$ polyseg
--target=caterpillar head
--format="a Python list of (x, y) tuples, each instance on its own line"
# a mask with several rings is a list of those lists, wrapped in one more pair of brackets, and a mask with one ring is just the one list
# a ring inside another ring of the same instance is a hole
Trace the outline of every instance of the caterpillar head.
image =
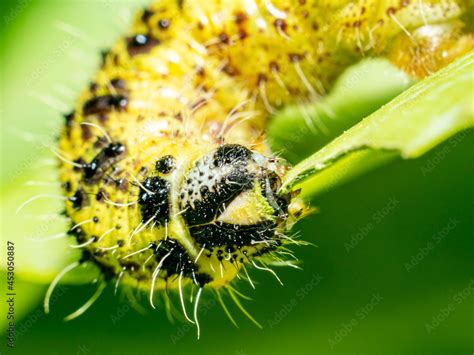
[[(185, 173), (179, 189), (179, 207), (188, 232), (192, 240), (203, 252), (204, 256), (198, 260), (196, 266), (205, 271), (213, 280), (213, 284), (220, 285), (225, 284), (235, 276), (239, 264), (254, 263), (254, 259), (277, 249), (281, 244), (290, 218), (289, 207), (291, 200), (290, 194), (279, 194), (280, 176), (284, 168), (273, 161), (240, 145), (228, 145), (221, 146), (196, 160)], [(226, 271), (221, 272), (221, 263)], [(212, 268), (211, 263), (217, 266)]]
[[(226, 144), (196, 155), (194, 159), (188, 160), (180, 158), (189, 154), (180, 153), (158, 157), (154, 171), (141, 182), (138, 201), (141, 223), (134, 229), (139, 231), (122, 246), (125, 250), (120, 253), (119, 267), (126, 270), (125, 279), (143, 280), (142, 286), (147, 289), (180, 287), (182, 283), (193, 283), (200, 287), (207, 285), (214, 287), (225, 286), (234, 279), (243, 265), (249, 263), (255, 265), (256, 259), (272, 260), (270, 256), (287, 240), (285, 233), (303, 209), (298, 202), (292, 201), (291, 194), (280, 194), (281, 176), (287, 168), (273, 158), (268, 158), (241, 145), (235, 144)], [(110, 264), (112, 255), (103, 260)]]
[[(274, 157), (269, 158), (240, 144), (206, 145), (181, 142), (163, 147), (151, 158), (138, 164), (125, 145), (113, 142), (80, 169), (74, 180), (67, 212), (78, 226), (71, 231), (83, 249), (83, 261), (91, 261), (98, 266), (106, 277), (118, 279), (123, 284), (139, 288), (150, 293), (150, 301), (153, 306), (154, 291), (161, 289), (180, 289), (189, 284), (201, 288), (205, 286), (216, 288), (228, 285), (248, 265), (257, 267), (285, 259), (279, 252), (282, 245), (294, 241), (285, 234), (305, 209), (294, 194), (280, 193), (281, 177), (289, 167)], [(91, 169), (107, 171), (131, 174), (138, 177), (128, 187), (109, 185), (107, 180), (91, 179)], [(115, 159), (108, 164), (109, 151), (116, 151), (115, 147), (120, 147), (120, 155), (112, 154)], [(105, 204), (101, 196), (108, 196)], [(77, 193), (86, 190), (87, 194)]]

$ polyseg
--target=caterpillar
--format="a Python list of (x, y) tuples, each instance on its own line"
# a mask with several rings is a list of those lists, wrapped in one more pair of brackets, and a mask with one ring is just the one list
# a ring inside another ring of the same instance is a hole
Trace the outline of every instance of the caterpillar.
[[(66, 115), (56, 154), (59, 159), (59, 176), (66, 200), (65, 210), (72, 223), (68, 233), (82, 250), (82, 258), (64, 269), (52, 283), (45, 300), (45, 309), (49, 312), (49, 298), (61, 276), (85, 262), (94, 263), (101, 271), (101, 284), (90, 302), (67, 318), (72, 319), (87, 309), (110, 281), (143, 290), (153, 309), (160, 293), (166, 299), (168, 290), (177, 290), (185, 319), (197, 325), (199, 337), (198, 306), (202, 290), (215, 290), (226, 312), (220, 292), (227, 292), (241, 310), (238, 291), (231, 284), (237, 278), (245, 278), (254, 286), (246, 268), (251, 267), (273, 273), (272, 264), (294, 266), (289, 245), (301, 243), (290, 235), (291, 227), (311, 209), (298, 196), (298, 191), (282, 194), (280, 190), (281, 178), (291, 167), (270, 150), (265, 134), (265, 128), (272, 114), (286, 105), (318, 99), (325, 95), (341, 71), (365, 56), (385, 56), (412, 76), (423, 78), (474, 47), (473, 35), (465, 30), (462, 18), (467, 8), (467, 1), (331, 0), (218, 0), (208, 1), (158, 0), (138, 13), (128, 33), (102, 55), (103, 61), (90, 85), (79, 97), (72, 112)], [(195, 292), (192, 314), (188, 309), (187, 292)]]

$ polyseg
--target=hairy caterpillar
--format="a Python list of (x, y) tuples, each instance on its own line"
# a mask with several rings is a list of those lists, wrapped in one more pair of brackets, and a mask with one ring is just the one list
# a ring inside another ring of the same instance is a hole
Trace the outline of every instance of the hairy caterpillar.
[[(70, 232), (84, 251), (83, 258), (64, 271), (86, 261), (94, 262), (103, 272), (104, 282), (113, 279), (148, 292), (151, 305), (155, 304), (155, 290), (177, 289), (186, 318), (197, 323), (197, 308), (203, 288), (226, 289), (236, 301), (236, 292), (228, 285), (240, 273), (247, 277), (246, 265), (270, 271), (271, 262), (286, 262), (285, 245), (295, 242), (285, 234), (306, 209), (295, 194), (279, 195), (279, 180), (289, 167), (274, 157), (266, 144), (264, 130), (268, 117), (281, 106), (305, 99), (316, 99), (325, 93), (342, 70), (365, 55), (384, 54), (411, 74), (423, 77), (472, 47), (472, 36), (463, 32), (460, 20), (465, 4), (461, 1), (242, 1), (172, 1), (155, 3), (138, 15), (129, 33), (104, 55), (104, 62), (89, 88), (80, 97), (61, 134), (58, 154), (61, 158), (60, 177), (67, 197), (66, 212), (73, 222)], [(186, 312), (184, 291), (193, 287), (197, 289), (194, 305), (194, 321)]]

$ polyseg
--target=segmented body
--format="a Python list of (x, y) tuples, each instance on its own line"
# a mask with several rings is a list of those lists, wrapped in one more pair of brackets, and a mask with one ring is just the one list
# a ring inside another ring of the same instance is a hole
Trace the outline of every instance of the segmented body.
[[(337, 76), (349, 65), (368, 55), (387, 55), (413, 75), (423, 76), (472, 47), (472, 37), (463, 34), (458, 19), (464, 12), (464, 1), (397, 1), (223, 0), (219, 1), (158, 1), (138, 14), (129, 32), (104, 54), (103, 63), (90, 86), (79, 98), (72, 114), (68, 115), (59, 143), (59, 155), (75, 163), (61, 161), (60, 176), (68, 201), (65, 210), (76, 226), (71, 232), (84, 247), (84, 260), (92, 260), (102, 269), (106, 277), (122, 277), (123, 282), (148, 290), (177, 288), (183, 284), (218, 287), (227, 285), (246, 264), (262, 263), (264, 268), (271, 260), (282, 260), (279, 250), (289, 239), (284, 235), (301, 213), (300, 203), (291, 196), (280, 196), (278, 192), (279, 179), (289, 167), (273, 157), (266, 143), (264, 130), (268, 117), (285, 104), (317, 99), (325, 94)], [(421, 36), (427, 40), (420, 46), (414, 46), (412, 33), (423, 27), (435, 34), (437, 26), (446, 26), (443, 35)], [(427, 62), (419, 57), (421, 53), (428, 58), (442, 45), (445, 51), (443, 59)], [(397, 47), (410, 43), (419, 53), (401, 52)]]

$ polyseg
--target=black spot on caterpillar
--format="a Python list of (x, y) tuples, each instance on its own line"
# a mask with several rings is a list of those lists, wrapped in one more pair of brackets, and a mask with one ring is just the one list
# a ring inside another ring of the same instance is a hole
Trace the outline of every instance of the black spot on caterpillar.
[(115, 109), (120, 110), (125, 110), (127, 106), (127, 97), (120, 95), (112, 95), (107, 95), (94, 97), (84, 103), (83, 108), (83, 114), (86, 115), (97, 114), (101, 114), (108, 113)]
[[(265, 128), (268, 119), (279, 107), (304, 100), (317, 100), (329, 90), (336, 77), (349, 65), (367, 55), (384, 55), (414, 76), (423, 77), (472, 48), (472, 35), (464, 32), (460, 18), (465, 10), (465, 1), (426, 1), (422, 8), (417, 1), (368, 1), (227, 0), (223, 1), (158, 1), (139, 13), (128, 33), (103, 55), (103, 63), (89, 88), (81, 95), (75, 113), (68, 115), (58, 147), (71, 161), (61, 161), (60, 180), (65, 184), (66, 212), (72, 221), (71, 229), (81, 231), (73, 234), (84, 251), (84, 257), (70, 268), (89, 261), (104, 271), (104, 282), (112, 278), (124, 286), (136, 285), (147, 293), (153, 308), (155, 290), (178, 290), (185, 317), (189, 320), (183, 294), (194, 287), (198, 290), (194, 303), (194, 321), (198, 326), (197, 309), (202, 289), (226, 289), (238, 275), (247, 278), (246, 265), (272, 272), (271, 263), (294, 265), (282, 248), (297, 242), (287, 234), (306, 207), (294, 194), (284, 195), (279, 192), (280, 179), (290, 167), (285, 162), (275, 158), (266, 141)], [(442, 58), (435, 53), (441, 47), (443, 52)]]
[(83, 168), (84, 170), (83, 179), (89, 184), (91, 184), (102, 178), (105, 171), (115, 163), (119, 161), (121, 156), (123, 156), (125, 152), (125, 146), (120, 143), (110, 143), (109, 145), (100, 151), (97, 155), (90, 163), (84, 164)]
[(131, 37), (127, 38), (127, 50), (130, 56), (133, 56), (139, 54), (147, 53), (156, 45), (160, 43), (157, 39), (148, 34), (138, 34)]
[(155, 167), (157, 171), (163, 174), (168, 174), (174, 170), (176, 165), (176, 162), (173, 156), (169, 155), (168, 155), (161, 158), (156, 162)]
[[(198, 244), (206, 246), (206, 249), (211, 250), (215, 247), (225, 247), (226, 250), (237, 247), (239, 249), (244, 246), (250, 246), (256, 242), (262, 242), (266, 240), (272, 240), (275, 227), (275, 223), (270, 221), (254, 225), (246, 225), (242, 226), (220, 222), (201, 226), (191, 227), (190, 230), (191, 234)], [(273, 243), (269, 243), (269, 245), (275, 248), (279, 245), (279, 241), (274, 241)], [(232, 258), (236, 259), (238, 255), (232, 254)]]
[(143, 216), (142, 222), (145, 222), (149, 220), (153, 220), (159, 224), (163, 224), (169, 222), (169, 205), (170, 201), (169, 196), (170, 190), (170, 186), (169, 182), (159, 177), (152, 177), (145, 180), (140, 191), (139, 202), (138, 202), (141, 206), (142, 218)]
[(88, 196), (84, 191), (83, 189), (79, 188), (69, 200), (72, 202), (73, 208), (78, 209), (79, 209), (88, 205)]

